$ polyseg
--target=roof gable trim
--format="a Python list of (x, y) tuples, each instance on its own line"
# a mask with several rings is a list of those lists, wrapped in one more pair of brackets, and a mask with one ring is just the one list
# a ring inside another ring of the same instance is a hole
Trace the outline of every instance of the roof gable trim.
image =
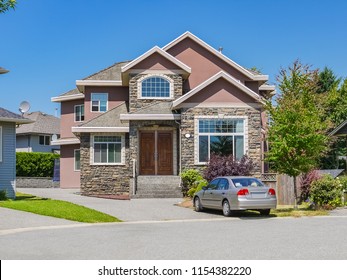
[(244, 92), (255, 99), (257, 101), (263, 104), (264, 104), (262, 97), (255, 92), (250, 89), (228, 74), (223, 71), (221, 71), (216, 74), (193, 89), (184, 95), (173, 101), (172, 106), (173, 109), (177, 108), (178, 106), (191, 97), (195, 95), (195, 94), (214, 82), (220, 78), (223, 78)]
[(174, 57), (168, 53), (157, 46), (154, 46), (154, 47), (143, 54), (129, 63), (120, 68), (122, 73), (123, 73), (129, 70), (137, 64), (150, 56), (155, 53), (157, 53), (161, 55), (176, 65), (180, 68), (184, 70), (188, 73), (191, 73), (191, 68)]
[(247, 77), (251, 79), (251, 80), (260, 81), (266, 81), (270, 78), (269, 77), (268, 75), (256, 75), (249, 71), (226, 56), (211, 46), (196, 36), (188, 31), (187, 31), (180, 36), (169, 43), (162, 48), (165, 51), (169, 50), (172, 47), (187, 38), (191, 39), (212, 53), (219, 58), (238, 70)]

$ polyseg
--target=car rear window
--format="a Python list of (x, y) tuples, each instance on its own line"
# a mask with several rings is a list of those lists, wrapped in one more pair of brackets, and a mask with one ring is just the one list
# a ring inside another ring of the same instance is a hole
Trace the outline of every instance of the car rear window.
[(234, 178), (236, 179), (232, 179), (232, 181), (235, 187), (239, 188), (246, 187), (261, 187), (265, 186), (262, 182), (255, 178)]

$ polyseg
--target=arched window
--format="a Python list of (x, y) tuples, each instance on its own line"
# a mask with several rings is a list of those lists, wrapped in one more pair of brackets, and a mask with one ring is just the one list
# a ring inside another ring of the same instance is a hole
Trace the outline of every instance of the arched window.
[(142, 91), (141, 97), (146, 98), (170, 98), (170, 82), (167, 80), (161, 77), (156, 76), (152, 76), (143, 80), (141, 84), (141, 93)]

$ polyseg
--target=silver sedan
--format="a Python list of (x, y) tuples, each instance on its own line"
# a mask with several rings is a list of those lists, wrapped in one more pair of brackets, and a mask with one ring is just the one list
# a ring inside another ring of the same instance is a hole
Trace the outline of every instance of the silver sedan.
[(259, 211), (263, 215), (269, 215), (271, 209), (276, 208), (277, 202), (276, 193), (274, 189), (268, 187), (262, 182), (259, 179), (251, 177), (240, 177), (229, 176), (225, 177), (218, 177), (213, 180), (205, 187), (194, 195), (193, 202), (195, 211), (199, 212), (205, 208), (222, 210), (225, 216), (230, 216), (233, 210), (246, 210), (250, 209)]

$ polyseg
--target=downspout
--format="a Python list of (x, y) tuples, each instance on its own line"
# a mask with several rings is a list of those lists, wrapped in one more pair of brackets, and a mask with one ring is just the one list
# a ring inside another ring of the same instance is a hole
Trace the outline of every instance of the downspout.
[(181, 149), (182, 151), (181, 145), (182, 147), (181, 128), (181, 123), (176, 120), (175, 119), (175, 123), (178, 125), (179, 131), (179, 174), (180, 180), (179, 187), (181, 187), (182, 186), (181, 175), (180, 175), (182, 170)]
[(137, 188), (137, 184), (136, 169), (136, 159), (133, 159), (133, 195), (136, 195)]

